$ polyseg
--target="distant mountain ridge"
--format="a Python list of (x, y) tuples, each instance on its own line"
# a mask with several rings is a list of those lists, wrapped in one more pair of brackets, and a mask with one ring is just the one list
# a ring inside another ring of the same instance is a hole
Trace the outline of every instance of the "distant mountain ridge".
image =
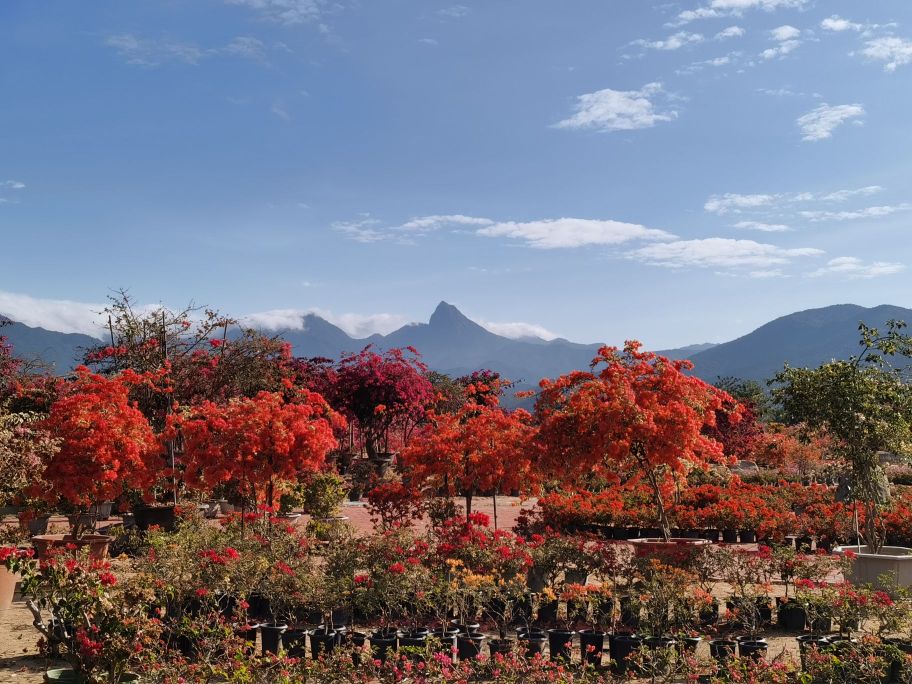
[[(353, 338), (337, 326), (313, 314), (302, 315), (301, 325), (268, 332), (289, 341), (296, 356), (336, 358), (345, 352), (357, 352), (370, 343), (380, 349), (414, 346), (431, 369), (456, 376), (484, 368), (496, 370), (522, 387), (532, 387), (543, 377), (554, 377), (573, 370), (586, 370), (601, 344), (577, 344), (564, 339), (544, 340), (536, 338), (511, 339), (495, 334), (466, 317), (453, 305), (441, 301), (427, 323), (408, 324), (386, 335), (375, 334), (365, 338)], [(912, 323), (912, 309), (888, 305), (866, 308), (849, 303), (793, 313), (776, 319), (737, 339), (721, 344), (706, 343), (659, 351), (662, 355), (674, 358), (690, 358), (695, 364), (693, 373), (710, 382), (726, 376), (763, 381), (773, 376), (787, 362), (794, 366), (815, 366), (835, 358), (846, 358), (858, 351), (857, 325), (861, 322), (884, 329), (887, 319), (900, 319)], [(77, 365), (86, 349), (99, 343), (97, 339), (86, 335), (56, 332), (13, 323), (0, 328), (0, 334), (8, 337), (18, 355), (25, 358), (39, 358), (52, 365), (57, 373), (65, 373)]]

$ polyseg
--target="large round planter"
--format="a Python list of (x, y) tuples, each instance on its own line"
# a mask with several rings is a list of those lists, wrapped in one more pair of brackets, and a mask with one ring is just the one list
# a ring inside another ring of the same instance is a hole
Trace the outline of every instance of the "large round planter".
[(688, 555), (700, 547), (710, 544), (711, 542), (705, 539), (673, 538), (668, 539), (653, 537), (631, 540), (636, 557), (646, 557), (660, 555), (671, 556), (681, 554)]
[(517, 640), (524, 649), (525, 655), (527, 659), (532, 659), (537, 655), (541, 655), (544, 651), (544, 647), (548, 640), (547, 634), (544, 631), (531, 630), (518, 633)]
[(439, 627), (430, 631), (432, 636), (439, 641), (440, 645), (438, 650), (441, 652), (451, 656), (456, 648), (456, 640), (459, 630), (454, 627)]
[(513, 652), (516, 642), (511, 639), (501, 639), (491, 639), (488, 643), (489, 650), (492, 658), (498, 655), (507, 656)]
[[(44, 675), (44, 682), (47, 684), (53, 683), (74, 684), (83, 684), (85, 680), (81, 675), (77, 675), (75, 671), (69, 668), (57, 668), (47, 670)], [(124, 684), (140, 681), (140, 676), (133, 673), (124, 673), (117, 681)]]
[(814, 649), (823, 650), (831, 645), (830, 640), (826, 637), (811, 634), (803, 635), (796, 638), (799, 646), (799, 653), (803, 671), (807, 669), (806, 656), (807, 651)]
[(134, 514), (136, 525), (141, 531), (147, 531), (153, 526), (157, 526), (167, 532), (175, 531), (176, 525), (175, 508), (172, 504), (167, 506), (160, 506), (138, 507), (134, 510)]
[(70, 545), (74, 545), (79, 549), (88, 548), (91, 560), (104, 560), (107, 556), (109, 546), (113, 538), (109, 535), (89, 534), (76, 538), (69, 535), (55, 534), (32, 536), (31, 541), (39, 560), (44, 560), (48, 558), (51, 549), (65, 548)]
[(726, 663), (734, 657), (737, 646), (737, 642), (727, 639), (713, 639), (709, 643), (711, 657), (721, 664)]
[(745, 640), (738, 643), (739, 654), (741, 658), (753, 658), (759, 660), (764, 659), (769, 648), (769, 644), (765, 641), (757, 640)]
[(398, 634), (394, 632), (376, 632), (370, 636), (370, 643), (374, 658), (379, 659), (381, 663), (385, 663), (389, 653), (395, 653), (398, 648)]
[(628, 660), (641, 649), (643, 640), (640, 636), (628, 634), (611, 634), (609, 637), (609, 654), (614, 666), (614, 670), (618, 675), (623, 676), (632, 668)]
[(556, 660), (560, 659), (568, 661), (571, 659), (571, 655), (572, 643), (575, 632), (569, 630), (555, 629), (548, 630), (549, 655), (551, 660)]
[(807, 612), (804, 606), (793, 600), (789, 600), (779, 604), (777, 620), (780, 628), (785, 631), (790, 632), (800, 632), (804, 630), (807, 622)]
[(312, 658), (316, 660), (325, 654), (329, 654), (339, 642), (339, 635), (333, 630), (328, 630), (324, 628), (320, 628), (310, 632), (310, 641)]
[[(883, 546), (877, 554), (869, 546), (839, 546), (832, 549), (835, 554), (844, 555), (849, 552), (855, 555), (850, 574), (846, 578), (854, 584), (869, 584), (884, 589), (896, 587), (912, 587), (912, 548), (893, 546)], [(889, 586), (884, 586), (880, 581), (880, 576), (888, 575), (894, 578), (894, 582)]]
[(461, 633), (457, 636), (457, 652), (460, 660), (467, 660), (476, 658), (482, 654), (482, 647), (486, 638), (485, 635), (477, 632)]
[(287, 625), (267, 624), (260, 625), (261, 637), (261, 651), (263, 655), (272, 654), (278, 654), (282, 646), (282, 635), (287, 629)]
[(580, 630), (579, 635), (581, 661), (589, 665), (600, 666), (604, 647), (605, 633), (598, 630)]
[(0, 610), (5, 610), (10, 608), (15, 591), (16, 584), (19, 579), (19, 575), (12, 573), (4, 567), (0, 565)]

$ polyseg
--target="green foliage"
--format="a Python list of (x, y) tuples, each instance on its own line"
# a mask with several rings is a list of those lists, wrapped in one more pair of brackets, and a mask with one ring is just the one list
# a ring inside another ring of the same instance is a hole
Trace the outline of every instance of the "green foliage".
[(335, 473), (326, 472), (317, 474), (311, 477), (300, 487), (300, 500), (304, 511), (314, 518), (329, 518), (336, 515), (347, 493), (346, 483), (342, 477)]

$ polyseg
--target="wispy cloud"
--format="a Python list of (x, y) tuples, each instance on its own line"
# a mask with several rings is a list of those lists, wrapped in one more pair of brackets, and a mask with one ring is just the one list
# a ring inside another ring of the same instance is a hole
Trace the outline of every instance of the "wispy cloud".
[(265, 19), (286, 25), (294, 25), (313, 22), (321, 18), (325, 4), (323, 0), (226, 0), (227, 4), (243, 6), (256, 11)]
[(867, 219), (880, 218), (907, 211), (912, 210), (912, 205), (906, 203), (895, 205), (872, 206), (857, 210), (843, 211), (804, 211), (798, 212), (802, 217), (812, 222), (840, 222)]
[(14, 180), (0, 181), (0, 205), (5, 204), (15, 204), (19, 202), (15, 197), (16, 193), (26, 188), (25, 182)]
[(390, 238), (390, 234), (381, 228), (382, 222), (376, 219), (366, 217), (356, 221), (344, 221), (334, 222), (331, 227), (336, 231), (341, 233), (347, 236), (354, 241), (364, 243), (372, 243), (382, 241)]
[(662, 240), (676, 237), (665, 231), (645, 227), (641, 225), (609, 220), (598, 220), (571, 218), (562, 218), (525, 222), (501, 222), (477, 230), (477, 234), (489, 237), (506, 237), (524, 241), (528, 246), (539, 249), (550, 249), (573, 248), (592, 245), (617, 245), (634, 241)]
[(648, 264), (673, 268), (694, 267), (698, 268), (749, 269), (759, 269), (788, 264), (799, 258), (817, 256), (823, 254), (822, 250), (811, 248), (800, 248), (786, 249), (770, 244), (761, 243), (751, 240), (740, 240), (715, 237), (703, 239), (686, 240), (648, 245), (629, 252), (628, 257)]
[(851, 122), (861, 125), (866, 112), (863, 106), (858, 104), (832, 106), (827, 104), (822, 104), (810, 112), (798, 118), (796, 122), (803, 135), (803, 140), (814, 142), (831, 138), (834, 131), (844, 123)]
[(533, 338), (539, 338), (545, 340), (551, 340), (556, 339), (559, 335), (538, 324), (533, 324), (522, 322), (511, 322), (501, 323), (486, 321), (477, 321), (477, 323), (486, 329), (495, 334), (512, 339)]
[(730, 65), (735, 63), (737, 59), (743, 54), (739, 51), (734, 51), (725, 55), (705, 60), (694, 62), (684, 67), (679, 68), (674, 72), (678, 75), (688, 75), (696, 73), (709, 67), (716, 68)]
[(714, 37), (715, 40), (726, 40), (734, 38), (738, 38), (743, 36), (747, 33), (742, 27), (735, 25), (728, 27), (717, 33)]
[(659, 101), (668, 99), (661, 83), (648, 83), (639, 90), (633, 91), (621, 91), (605, 89), (581, 95), (577, 99), (576, 112), (570, 117), (555, 124), (555, 128), (568, 129), (593, 129), (606, 132), (650, 128), (661, 122), (673, 121), (677, 116), (677, 111), (662, 108)]
[(705, 40), (704, 35), (697, 33), (690, 33), (682, 31), (669, 36), (664, 39), (651, 41), (643, 39), (633, 41), (631, 45), (662, 51), (674, 51), (686, 46), (701, 43)]
[(808, 4), (809, 0), (711, 0), (710, 2), (693, 10), (686, 10), (679, 13), (674, 21), (670, 22), (670, 26), (680, 26), (696, 20), (717, 18), (733, 16), (740, 16), (745, 12), (751, 10), (760, 10), (768, 12), (773, 12), (780, 9), (802, 9)]
[(892, 275), (905, 270), (905, 265), (895, 262), (886, 262), (880, 261), (866, 262), (854, 257), (840, 257), (829, 260), (826, 265), (810, 273), (810, 277), (819, 277), (829, 275), (839, 275), (854, 279), (869, 279), (881, 276)]
[(338, 314), (326, 309), (316, 308), (307, 309), (285, 309), (271, 310), (249, 314), (239, 319), (243, 324), (263, 330), (275, 331), (286, 330), (306, 330), (306, 315), (311, 314), (316, 315), (343, 330), (352, 337), (359, 338), (367, 337), (375, 333), (387, 334), (409, 323), (408, 318), (400, 314), (384, 313), (365, 314), (351, 313)]
[(398, 226), (391, 229), (393, 230), (408, 231), (419, 233), (425, 233), (448, 227), (467, 226), (489, 226), (495, 222), (486, 218), (473, 217), (458, 214), (454, 215), (434, 215), (414, 218)]
[(291, 116), (282, 100), (275, 100), (271, 106), (270, 111), (272, 114), (285, 121), (290, 121), (292, 117)]
[(0, 182), (0, 189), (15, 190), (20, 190), (26, 187), (25, 183), (17, 180), (8, 180)]
[(893, 72), (899, 67), (909, 64), (912, 60), (912, 42), (895, 36), (888, 36), (870, 40), (860, 52), (869, 59), (884, 62), (884, 71)]
[(786, 232), (791, 230), (790, 226), (783, 224), (775, 224), (753, 221), (742, 221), (735, 224), (733, 227), (742, 230), (747, 230), (763, 232)]
[(100, 338), (103, 333), (102, 322), (100, 312), (105, 308), (105, 304), (93, 304), (68, 300), (44, 299), (12, 292), (0, 291), (0, 313), (17, 322), (34, 327), (40, 327), (50, 330), (67, 333), (80, 333)]
[(770, 39), (778, 43), (775, 47), (769, 48), (760, 53), (760, 57), (765, 60), (769, 60), (784, 57), (792, 52), (801, 45), (801, 31), (795, 27), (790, 25), (784, 25), (769, 31)]
[(230, 56), (259, 61), (266, 61), (266, 47), (259, 39), (248, 36), (237, 36), (224, 46), (204, 49), (193, 43), (177, 41), (168, 37), (156, 38), (141, 37), (131, 33), (124, 33), (110, 36), (104, 41), (106, 45), (112, 48), (129, 64), (146, 67), (156, 67), (171, 63), (198, 65), (205, 59), (220, 56)]
[(465, 17), (470, 13), (470, 9), (466, 6), (457, 4), (446, 8), (443, 8), (437, 11), (438, 16), (448, 19), (457, 19)]
[(822, 193), (799, 192), (787, 193), (749, 194), (728, 193), (710, 196), (704, 204), (704, 211), (718, 215), (737, 214), (761, 210), (780, 210), (788, 208), (797, 203), (819, 202), (824, 203), (841, 203), (853, 198), (870, 196), (882, 192), (885, 188), (875, 185), (858, 188), (846, 189)]

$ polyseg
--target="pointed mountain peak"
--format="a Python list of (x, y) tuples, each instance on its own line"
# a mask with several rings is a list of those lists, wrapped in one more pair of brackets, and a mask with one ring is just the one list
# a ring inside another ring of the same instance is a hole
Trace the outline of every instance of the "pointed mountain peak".
[(474, 323), (458, 310), (458, 308), (446, 302), (441, 301), (436, 308), (431, 317), (429, 322), (431, 326), (460, 324), (467, 323)]

